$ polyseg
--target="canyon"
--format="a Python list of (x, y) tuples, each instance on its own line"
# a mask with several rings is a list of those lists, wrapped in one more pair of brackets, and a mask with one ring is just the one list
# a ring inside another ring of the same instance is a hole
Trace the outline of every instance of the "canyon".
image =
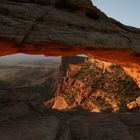
[(8, 41), (10, 46), (15, 45), (13, 46), (24, 47), (30, 45), (37, 47), (38, 46), (47, 46), (53, 44), (80, 47), (91, 47), (95, 49), (126, 49), (138, 52), (140, 52), (140, 48), (139, 47), (140, 43), (139, 39), (140, 30), (136, 28), (132, 27), (126, 26), (117, 21), (113, 19), (108, 17), (96, 7), (92, 3), (90, 0), (38, 0), (34, 1), (26, 0), (0, 0), (0, 28), (1, 32), (0, 35), (1, 39), (1, 43), (4, 43)]
[[(76, 108), (74, 107), (80, 106), (83, 108), (92, 112), (125, 112), (129, 111), (129, 109), (139, 108), (135, 102), (135, 106), (134, 106), (130, 108), (130, 105), (138, 100), (140, 96), (140, 89), (137, 84), (133, 79), (132, 77), (128, 75), (122, 67), (116, 64), (114, 64), (96, 59), (87, 57), (86, 59), (85, 57), (85, 63), (79, 64), (80, 65), (73, 64), (69, 64), (68, 69), (65, 76), (63, 77), (58, 86), (56, 93), (56, 97), (55, 102), (53, 108), (62, 110), (63, 109)], [(68, 63), (67, 58), (62, 59), (64, 63)], [(75, 56), (75, 60), (79, 60), (81, 58), (77, 56), (77, 59)], [(80, 61), (83, 61), (82, 57)]]
[(122, 139), (139, 140), (139, 130), (140, 130), (138, 118), (139, 118), (140, 100), (140, 89), (135, 79), (126, 73), (125, 69), (120, 65), (95, 58), (92, 56), (88, 57), (87, 55), (80, 54), (76, 56), (57, 56), (51, 57), (36, 55), (14, 54), (16, 55), (8, 55), (0, 58), (0, 85), (1, 89), (0, 94), (0, 132), (1, 138), (8, 140), (28, 139), (44, 139), (51, 140), (55, 139), (58, 140), (85, 139), (89, 140), (98, 137), (99, 140), (105, 139), (109, 140)]
[(140, 115), (140, 29), (124, 25), (118, 21), (109, 17), (92, 4), (91, 0), (4, 0), (0, 0), (0, 139), (5, 140), (94, 140), (139, 140), (140, 134), (140, 123), (139, 119)]

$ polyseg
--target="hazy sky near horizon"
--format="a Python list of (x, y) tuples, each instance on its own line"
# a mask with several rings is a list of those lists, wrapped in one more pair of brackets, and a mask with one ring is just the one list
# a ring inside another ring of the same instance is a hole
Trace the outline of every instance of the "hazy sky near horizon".
[(114, 18), (122, 23), (126, 25), (132, 26), (140, 28), (140, 0), (92, 0), (93, 4), (96, 6), (106, 14), (107, 14), (107, 16)]

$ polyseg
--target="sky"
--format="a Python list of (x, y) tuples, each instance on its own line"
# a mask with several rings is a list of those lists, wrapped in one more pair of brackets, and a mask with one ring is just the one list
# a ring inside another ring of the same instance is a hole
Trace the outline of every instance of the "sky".
[(140, 0), (92, 0), (93, 4), (96, 6), (101, 10), (108, 16), (114, 18), (122, 23), (126, 25), (132, 26), (140, 28)]

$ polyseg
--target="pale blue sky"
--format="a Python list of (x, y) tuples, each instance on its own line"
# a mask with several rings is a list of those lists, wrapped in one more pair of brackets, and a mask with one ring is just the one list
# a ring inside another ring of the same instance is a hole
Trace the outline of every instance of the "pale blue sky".
[(140, 28), (140, 0), (92, 0), (94, 5), (96, 6), (110, 17), (114, 18), (122, 23), (130, 26), (134, 26)]

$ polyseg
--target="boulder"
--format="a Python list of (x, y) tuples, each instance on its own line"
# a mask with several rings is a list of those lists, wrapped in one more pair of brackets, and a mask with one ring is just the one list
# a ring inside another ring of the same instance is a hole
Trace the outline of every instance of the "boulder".
[(137, 105), (140, 107), (140, 95), (136, 100)]

